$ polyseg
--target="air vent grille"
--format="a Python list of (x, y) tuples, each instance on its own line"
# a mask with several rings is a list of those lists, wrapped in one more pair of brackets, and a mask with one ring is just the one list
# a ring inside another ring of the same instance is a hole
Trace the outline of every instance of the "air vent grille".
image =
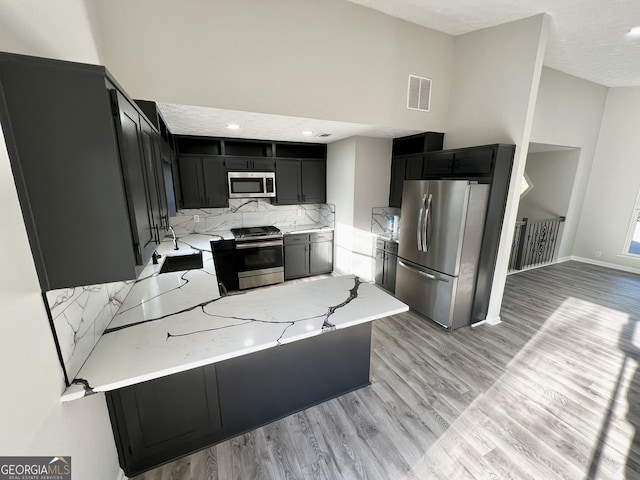
[(333, 134), (327, 133), (322, 133), (317, 135), (316, 136), (316, 137), (323, 138), (331, 136)]
[(409, 75), (407, 97), (407, 109), (429, 112), (430, 110), (430, 104), (432, 80), (428, 78), (414, 75)]

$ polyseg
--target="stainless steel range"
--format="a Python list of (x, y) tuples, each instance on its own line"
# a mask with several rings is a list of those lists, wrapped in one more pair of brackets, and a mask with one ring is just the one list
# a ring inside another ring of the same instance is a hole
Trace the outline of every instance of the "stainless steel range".
[(276, 227), (270, 226), (256, 227), (230, 229), (236, 240), (236, 258), (238, 269), (239, 290), (284, 282), (283, 253), (283, 233)]

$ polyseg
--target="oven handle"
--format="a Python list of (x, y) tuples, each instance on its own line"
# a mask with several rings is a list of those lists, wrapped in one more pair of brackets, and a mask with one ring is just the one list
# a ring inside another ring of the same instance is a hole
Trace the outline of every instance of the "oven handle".
[(284, 244), (281, 240), (279, 241), (269, 241), (265, 242), (247, 243), (236, 243), (236, 249), (241, 250), (241, 249), (258, 248), (262, 247), (281, 246)]

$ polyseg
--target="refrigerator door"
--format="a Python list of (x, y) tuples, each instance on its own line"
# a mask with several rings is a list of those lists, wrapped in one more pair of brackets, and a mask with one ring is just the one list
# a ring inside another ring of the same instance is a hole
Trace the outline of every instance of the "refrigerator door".
[(429, 181), (404, 181), (403, 196), (401, 212), (402, 224), (399, 250), (398, 255), (412, 262), (419, 264), (421, 263), (425, 229), (425, 205), (429, 192)]
[(431, 269), (454, 276), (458, 276), (462, 244), (469, 201), (470, 185), (467, 180), (454, 180), (450, 181), (404, 181), (402, 212), (403, 229), (400, 246), (399, 256), (410, 261)]
[(410, 305), (412, 309), (438, 323), (450, 330), (453, 328), (453, 299), (456, 291), (458, 279), (420, 266), (399, 258), (398, 263), (396, 282), (396, 298)]

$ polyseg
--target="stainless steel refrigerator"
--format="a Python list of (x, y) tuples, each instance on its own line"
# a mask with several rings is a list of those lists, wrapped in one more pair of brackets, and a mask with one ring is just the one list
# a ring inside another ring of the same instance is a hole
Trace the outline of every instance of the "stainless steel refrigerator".
[(472, 182), (466, 180), (436, 181), (417, 180), (404, 182), (401, 212), (401, 226), (396, 285), (396, 296), (416, 311), (450, 330), (469, 324), (474, 296), (477, 269), (483, 233), (489, 189), (489, 185)]

